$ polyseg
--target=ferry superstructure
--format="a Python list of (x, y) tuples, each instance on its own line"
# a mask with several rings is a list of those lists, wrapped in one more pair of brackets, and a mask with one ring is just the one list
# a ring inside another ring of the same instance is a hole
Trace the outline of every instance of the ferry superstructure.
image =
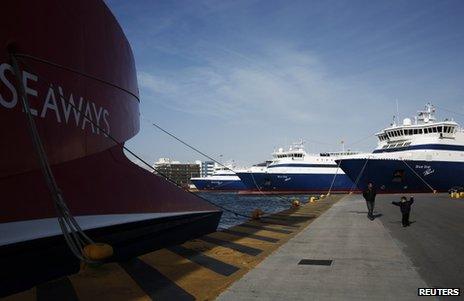
[(227, 165), (223, 166), (215, 164), (214, 171), (212, 175), (204, 177), (195, 177), (190, 179), (195, 186), (198, 190), (204, 190), (227, 191), (232, 191), (245, 189), (245, 186), (240, 179), (233, 170), (235, 168), (231, 165)]
[(356, 184), (358, 188), (365, 189), (368, 182), (372, 182), (379, 192), (393, 193), (398, 192), (423, 192), (446, 191), (455, 186), (464, 186), (464, 132), (457, 122), (450, 119), (442, 121), (437, 121), (434, 106), (428, 103), (423, 111), (419, 111), (415, 119), (406, 118), (401, 125), (393, 124), (376, 134), (378, 141), (378, 146), (373, 152), (342, 158), (339, 162), (342, 169)]
[(243, 171), (237, 171), (237, 174), (248, 189), (246, 190), (257, 191), (290, 192), (295, 193), (318, 192), (326, 192), (330, 189), (333, 191), (348, 191), (353, 187), (353, 183), (336, 164), (335, 160), (341, 156), (349, 156), (356, 153), (351, 151), (313, 154), (309, 154), (304, 150), (303, 141), (294, 144), (286, 150), (280, 148), (272, 154), (273, 160), (267, 167), (257, 167)]

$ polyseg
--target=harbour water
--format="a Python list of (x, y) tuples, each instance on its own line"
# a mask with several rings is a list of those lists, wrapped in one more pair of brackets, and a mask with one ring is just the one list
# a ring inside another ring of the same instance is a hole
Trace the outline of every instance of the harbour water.
[[(302, 203), (306, 203), (311, 195), (243, 195), (232, 192), (199, 192), (198, 195), (217, 205), (246, 216), (250, 216), (252, 211), (257, 208), (262, 210), (265, 213), (274, 213), (290, 208), (292, 200), (297, 199)], [(229, 228), (242, 223), (248, 219), (238, 215), (238, 216), (231, 212), (224, 211), (219, 226), (221, 228)]]

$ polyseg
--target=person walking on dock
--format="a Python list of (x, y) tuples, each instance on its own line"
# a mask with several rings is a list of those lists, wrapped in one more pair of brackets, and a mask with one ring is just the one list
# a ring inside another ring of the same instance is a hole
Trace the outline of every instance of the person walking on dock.
[(375, 202), (376, 192), (373, 186), (373, 182), (369, 182), (367, 186), (367, 188), (363, 193), (363, 197), (365, 198), (368, 210), (368, 214), (367, 216), (370, 220), (374, 220), (373, 209), (374, 211)]
[(411, 206), (414, 202), (414, 198), (411, 196), (409, 202), (405, 196), (402, 196), (400, 202), (396, 202), (392, 201), (392, 204), (400, 207), (400, 208), (402, 215), (402, 223), (403, 227), (405, 227), (410, 226), (409, 215), (410, 215), (411, 207)]

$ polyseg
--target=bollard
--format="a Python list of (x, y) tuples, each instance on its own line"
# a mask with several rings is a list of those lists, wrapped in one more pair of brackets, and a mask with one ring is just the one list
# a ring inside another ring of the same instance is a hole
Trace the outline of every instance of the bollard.
[(300, 200), (296, 199), (295, 198), (292, 202), (292, 206), (293, 208), (297, 208), (300, 207), (301, 203)]
[(95, 261), (102, 261), (109, 258), (113, 255), (113, 249), (111, 245), (103, 243), (92, 243), (94, 244), (89, 244), (84, 247), (83, 249), (83, 253), (84, 257), (90, 260)]
[(254, 210), (253, 211), (251, 215), (252, 219), (257, 220), (259, 220), (264, 213), (263, 211), (258, 208)]

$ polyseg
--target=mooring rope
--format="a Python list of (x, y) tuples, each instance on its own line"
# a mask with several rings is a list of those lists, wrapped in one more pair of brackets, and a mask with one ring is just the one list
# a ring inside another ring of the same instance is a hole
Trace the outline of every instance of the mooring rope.
[[(84, 114), (82, 110), (78, 108), (70, 102), (65, 97), (64, 99), (68, 105), (78, 112), (82, 114), (82, 116), (100, 131), (108, 138), (116, 144), (122, 147), (126, 151), (150, 169), (154, 171), (163, 178), (181, 189), (186, 192), (192, 194), (209, 203), (225, 211), (233, 214), (238, 217), (238, 216), (249, 219), (251, 216), (243, 214), (239, 212), (230, 209), (211, 201), (181, 186), (166, 175), (161, 172), (148, 163), (129, 148), (125, 146), (123, 142), (120, 142), (116, 139), (109, 133)], [(20, 57), (33, 59), (38, 62), (51, 65), (57, 68), (61, 68), (68, 71), (73, 71), (74, 73), (88, 77), (85, 73), (73, 70), (52, 62), (38, 58), (29, 55), (21, 54)], [(110, 85), (108, 86), (114, 87), (114, 85), (105, 81), (101, 80), (99, 82)], [(32, 67), (22, 60), (22, 63), (28, 66), (32, 71), (33, 69)], [(217, 162), (221, 165), (228, 168), (216, 160), (213, 159), (213, 161)], [(16, 57), (16, 54), (12, 54), (11, 53), (12, 57)], [(51, 80), (44, 77), (50, 82), (52, 82)], [(73, 217), (72, 216), (69, 212), (69, 216)], [(78, 223), (74, 221), (75, 225)], [(211, 157), (207, 156), (207, 157), (212, 159)]]
[(352, 192), (355, 186), (357, 186), (358, 183), (361, 177), (361, 176), (364, 172), (365, 168), (367, 165), (369, 159), (370, 159), (368, 155), (366, 158), (366, 160), (362, 168), (357, 177), (350, 190), (350, 194)]
[(94, 261), (87, 259), (83, 254), (83, 248), (86, 244), (90, 244), (94, 243), (84, 232), (70, 212), (67, 206), (62, 193), (57, 184), (52, 171), (32, 114), (28, 98), (21, 80), (21, 73), (17, 59), (14, 54), (10, 54), (10, 58), (16, 78), (17, 86), (20, 93), (21, 104), (26, 115), (28, 123), (28, 127), (34, 147), (38, 157), (40, 166), (49, 190), (53, 198), (57, 214), (58, 222), (67, 244), (74, 255), (81, 260), (88, 263), (94, 263)]
[[(207, 158), (221, 166), (230, 170), (233, 172), (235, 171), (217, 160), (212, 157), (201, 151), (197, 148), (186, 142), (185, 141), (174, 134), (168, 131), (159, 125), (141, 115), (143, 119), (147, 120), (153, 126), (182, 144), (203, 156)], [(250, 172), (253, 178), (255, 185), (259, 191), (262, 195), (268, 196), (271, 194), (267, 194), (262, 191), (258, 186), (255, 180), (252, 172)], [(289, 200), (278, 195), (273, 195), (276, 197), (286, 202), (290, 202)]]
[(333, 178), (331, 184), (327, 193), (327, 195), (330, 195), (331, 192), (335, 182), (335, 180), (337, 176), (338, 172), (340, 168), (341, 162), (342, 160), (340, 159), (337, 165), (337, 168)]
[(430, 189), (431, 189), (432, 192), (436, 192), (436, 190), (426, 181), (408, 164), (407, 163), (404, 159), (401, 159), (402, 162), (410, 169), (411, 169), (416, 176)]

